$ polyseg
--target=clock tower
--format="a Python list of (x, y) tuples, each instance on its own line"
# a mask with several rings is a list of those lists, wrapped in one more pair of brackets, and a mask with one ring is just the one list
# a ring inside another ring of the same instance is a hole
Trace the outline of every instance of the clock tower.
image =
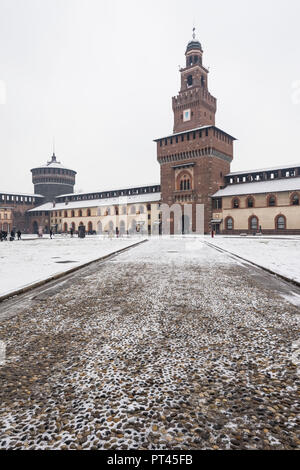
[[(215, 125), (215, 116), (217, 108), (216, 98), (211, 95), (208, 88), (208, 79), (209, 71), (203, 64), (203, 50), (201, 44), (196, 38), (194, 28), (193, 33), (193, 39), (188, 43), (185, 54), (186, 62), (185, 67), (180, 70), (181, 80), (181, 86), (178, 95), (172, 98), (172, 105), (174, 116), (173, 134), (168, 135), (155, 140), (157, 147), (157, 159), (160, 165), (162, 202), (171, 206), (175, 204), (192, 204), (192, 221), (183, 216), (183, 228), (185, 233), (190, 233), (196, 230), (196, 204), (203, 204), (205, 217), (204, 228), (205, 233), (209, 233), (212, 220), (212, 195), (225, 185), (224, 178), (230, 171), (230, 167), (233, 157), (233, 145), (235, 138)], [(174, 220), (172, 228), (172, 213), (171, 215), (171, 234), (174, 229)]]
[(208, 92), (208, 78), (209, 70), (203, 64), (203, 51), (200, 42), (195, 39), (195, 31), (193, 34), (193, 40), (189, 42), (185, 53), (186, 59), (186, 66), (180, 70), (181, 76), (181, 87), (178, 96), (172, 98), (172, 104), (174, 115), (174, 133), (206, 125), (215, 125), (216, 103), (216, 99)]

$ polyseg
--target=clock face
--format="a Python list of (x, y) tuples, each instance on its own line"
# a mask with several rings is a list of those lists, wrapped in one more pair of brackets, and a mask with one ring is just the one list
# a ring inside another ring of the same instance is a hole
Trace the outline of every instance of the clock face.
[(183, 121), (186, 122), (191, 120), (191, 110), (189, 109), (187, 110), (185, 110), (183, 114)]

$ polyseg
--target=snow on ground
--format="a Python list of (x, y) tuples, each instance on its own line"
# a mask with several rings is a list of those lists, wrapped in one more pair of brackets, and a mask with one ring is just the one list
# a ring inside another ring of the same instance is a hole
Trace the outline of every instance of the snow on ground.
[(87, 269), (83, 276), (74, 276), (72, 282), (41, 298), (33, 298), (17, 315), (0, 323), (0, 338), (6, 342), (6, 363), (0, 367), (0, 449), (97, 449), (152, 450), (233, 449), (286, 450), (299, 449), (299, 378), (297, 372), (299, 329), (299, 316), (295, 307), (279, 297), (277, 287), (280, 283), (264, 272), (259, 278), (256, 271), (196, 240), (159, 240), (150, 241), (105, 262), (97, 269)]
[(119, 238), (87, 237), (83, 239), (58, 236), (52, 239), (48, 237), (39, 239), (33, 235), (25, 238), (24, 240), (11, 242), (4, 242), (0, 243), (0, 296), (5, 295), (29, 285), (48, 278), (56, 274), (64, 272), (70, 269), (124, 248), (138, 242), (142, 238)]
[(243, 238), (218, 236), (213, 239), (206, 239), (211, 243), (257, 264), (273, 271), (290, 279), (300, 282), (300, 239), (295, 237), (277, 238), (264, 238), (260, 237), (254, 238)]

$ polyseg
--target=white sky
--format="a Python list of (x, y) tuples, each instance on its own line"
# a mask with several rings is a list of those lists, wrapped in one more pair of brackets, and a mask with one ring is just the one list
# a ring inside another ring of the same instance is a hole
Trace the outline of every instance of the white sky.
[(218, 100), (217, 126), (237, 137), (232, 171), (300, 161), (299, 127), (300, 123), (300, 0), (205, 0), (0, 0), (0, 190), (33, 192), (30, 169), (51, 157), (53, 136), (56, 142), (56, 154), (63, 164), (78, 171), (76, 189), (85, 191), (120, 186), (159, 182), (159, 166), (156, 160), (156, 148), (153, 139), (172, 133), (173, 125), (171, 97), (179, 92), (180, 82), (178, 66), (185, 63), (185, 48), (192, 35), (193, 22), (197, 28), (197, 35), (204, 49), (204, 64), (210, 67), (209, 89)]

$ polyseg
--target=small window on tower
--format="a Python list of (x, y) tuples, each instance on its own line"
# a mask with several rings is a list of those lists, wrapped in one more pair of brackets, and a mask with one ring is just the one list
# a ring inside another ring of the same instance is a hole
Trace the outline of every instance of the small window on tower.
[(193, 79), (192, 75), (189, 75), (187, 79), (187, 84), (189, 87), (193, 85)]

